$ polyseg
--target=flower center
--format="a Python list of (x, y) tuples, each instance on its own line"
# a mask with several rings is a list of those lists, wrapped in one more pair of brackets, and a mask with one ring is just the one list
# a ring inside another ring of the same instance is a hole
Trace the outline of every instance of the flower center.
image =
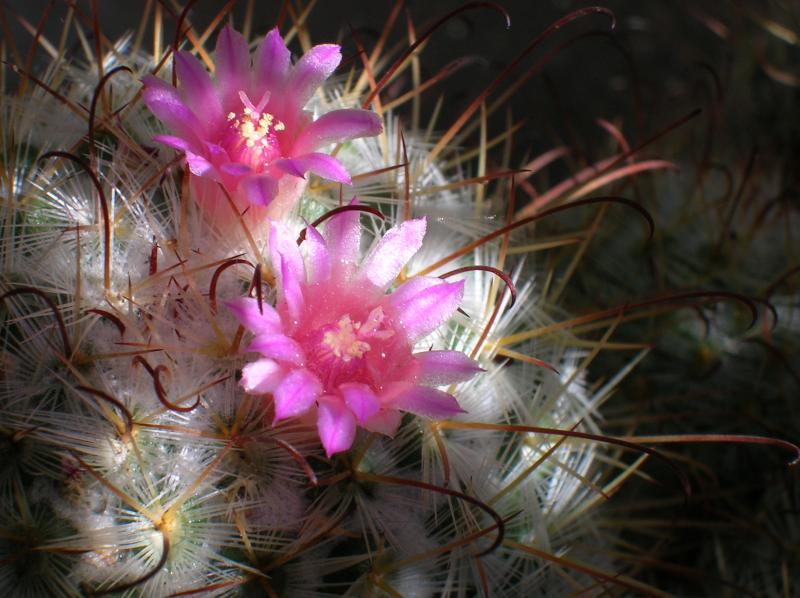
[(224, 143), (231, 159), (245, 163), (259, 170), (281, 155), (280, 146), (277, 133), (285, 130), (285, 124), (274, 115), (264, 110), (270, 96), (266, 92), (257, 106), (252, 103), (244, 91), (240, 91), (239, 95), (244, 108), (238, 113), (231, 111), (227, 114), (228, 130)]
[(386, 340), (395, 335), (381, 307), (373, 309), (363, 321), (354, 321), (349, 313), (341, 316), (335, 324), (330, 324), (317, 331), (312, 337), (312, 344), (307, 348), (308, 364), (319, 376), (326, 388), (333, 389), (344, 381), (369, 383), (372, 379), (371, 371), (380, 363), (387, 346)]
[(360, 358), (372, 348), (368, 343), (358, 338), (358, 332), (361, 327), (361, 323), (353, 323), (348, 313), (338, 321), (338, 329), (324, 332), (323, 344), (329, 348), (335, 356), (345, 362)]
[(233, 127), (238, 131), (246, 146), (251, 149), (259, 146), (263, 148), (275, 145), (277, 142), (275, 132), (284, 130), (285, 127), (282, 121), (275, 119), (274, 115), (267, 112), (260, 114), (253, 113), (249, 108), (245, 108), (241, 115), (236, 115), (233, 111), (228, 114), (228, 121), (233, 123)]

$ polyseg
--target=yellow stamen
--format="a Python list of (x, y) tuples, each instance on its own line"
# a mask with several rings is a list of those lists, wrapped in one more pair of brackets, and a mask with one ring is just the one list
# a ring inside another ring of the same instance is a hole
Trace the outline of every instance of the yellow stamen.
[(281, 131), (285, 130), (285, 126), (283, 122), (277, 119), (270, 113), (262, 113), (256, 122), (255, 117), (258, 115), (252, 109), (245, 107), (242, 111), (246, 118), (240, 120), (235, 118), (235, 113), (228, 113), (228, 120), (233, 121), (233, 125), (239, 132), (245, 143), (248, 148), (252, 148), (258, 145), (265, 147), (271, 143), (268, 137), (272, 131)]
[(338, 331), (328, 331), (324, 333), (323, 343), (329, 347), (335, 356), (345, 362), (348, 362), (355, 358), (360, 358), (372, 348), (367, 342), (359, 340), (356, 333), (361, 324), (354, 325), (349, 315), (346, 315), (338, 321)]

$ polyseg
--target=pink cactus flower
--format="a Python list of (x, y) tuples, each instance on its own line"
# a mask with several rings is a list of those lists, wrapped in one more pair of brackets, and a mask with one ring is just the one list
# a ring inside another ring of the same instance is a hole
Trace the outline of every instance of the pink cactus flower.
[(219, 34), (216, 49), (216, 83), (197, 59), (188, 52), (175, 53), (175, 66), (179, 82), (178, 89), (153, 76), (145, 77), (143, 99), (148, 108), (171, 129), (174, 135), (157, 135), (155, 140), (184, 152), (192, 176), (223, 185), (239, 207), (281, 205), (280, 216), (290, 209), (305, 187), (292, 177), (302, 181), (307, 171), (338, 183), (351, 184), (350, 175), (339, 160), (318, 150), (333, 143), (379, 134), (382, 128), (380, 119), (370, 111), (358, 109), (332, 110), (315, 119), (304, 108), (316, 90), (333, 72), (341, 60), (340, 46), (336, 45), (315, 45), (292, 67), (289, 51), (276, 28), (269, 32), (256, 51), (252, 66), (247, 44), (243, 36), (226, 26)]
[(403, 411), (438, 419), (462, 412), (454, 396), (432, 386), (461, 382), (481, 371), (476, 362), (460, 352), (446, 350), (411, 352), (414, 345), (451, 317), (462, 299), (464, 281), (449, 283), (437, 278), (419, 277), (408, 280), (388, 295), (387, 291), (405, 264), (420, 248), (426, 228), (425, 219), (409, 220), (388, 231), (364, 260), (360, 260), (360, 229), (358, 212), (348, 211), (336, 215), (327, 222), (324, 236), (309, 226), (302, 250), (282, 224), (273, 224), (270, 236), (270, 254), (277, 281), (277, 302), (275, 308), (251, 298), (239, 298), (227, 304), (241, 324), (255, 335), (247, 350), (262, 356), (243, 368), (241, 384), (248, 393), (273, 395), (275, 422), (315, 410), (318, 433), (328, 456), (351, 448), (358, 427), (391, 436), (397, 431)]

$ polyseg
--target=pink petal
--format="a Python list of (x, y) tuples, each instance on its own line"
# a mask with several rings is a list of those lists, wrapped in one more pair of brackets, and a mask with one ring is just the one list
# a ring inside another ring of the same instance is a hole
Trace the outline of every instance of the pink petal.
[(217, 172), (213, 165), (203, 156), (187, 151), (185, 155), (186, 161), (192, 174), (202, 177), (206, 177), (216, 179)]
[(284, 225), (272, 222), (269, 244), (271, 261), (276, 274), (278, 286), (278, 301), (285, 303), (292, 320), (299, 319), (305, 304), (302, 288), (306, 278), (304, 263), (295, 239), (290, 234)]
[(203, 143), (207, 155), (212, 163), (217, 164), (221, 164), (230, 162), (230, 159), (226, 150), (221, 146), (215, 143), (207, 141)]
[(339, 183), (351, 185), (352, 181), (346, 169), (342, 163), (334, 157), (321, 153), (309, 153), (294, 158), (277, 160), (272, 163), (286, 172), (295, 176), (303, 177), (305, 172), (311, 172), (323, 178)]
[(443, 284), (444, 280), (434, 277), (419, 276), (410, 279), (402, 284), (392, 293), (388, 296), (387, 305), (389, 309), (399, 312), (403, 307), (417, 295), (427, 290), (437, 286)]
[(347, 406), (355, 416), (358, 422), (362, 425), (380, 410), (380, 404), (376, 395), (368, 385), (359, 383), (346, 383), (339, 385), (338, 389)]
[(331, 44), (321, 44), (313, 47), (301, 57), (290, 73), (288, 83), (288, 93), (295, 110), (302, 109), (316, 90), (333, 72), (341, 61), (340, 46)]
[(294, 369), (287, 374), (273, 392), (275, 407), (275, 422), (302, 414), (309, 410), (316, 400), (321, 395), (323, 388), (321, 382), (314, 374), (305, 369)]
[(291, 159), (277, 159), (272, 162), (270, 166), (275, 166), (285, 173), (298, 178), (304, 178), (305, 171), (300, 164)]
[(182, 138), (169, 135), (154, 135), (153, 140), (178, 150), (185, 151), (189, 151), (192, 147), (192, 145)]
[(276, 27), (269, 32), (256, 50), (254, 64), (254, 73), (255, 77), (254, 84), (259, 97), (264, 91), (279, 88), (286, 77), (290, 63), (290, 53)]
[(247, 176), (252, 173), (251, 167), (242, 163), (228, 162), (220, 166), (219, 170), (228, 175), (238, 178)]
[(273, 177), (267, 176), (256, 176), (243, 179), (239, 184), (241, 194), (252, 204), (266, 206), (274, 199), (278, 192), (278, 183)]
[(207, 71), (200, 61), (188, 52), (181, 51), (175, 54), (175, 65), (180, 85), (179, 89), (184, 102), (201, 121), (213, 125), (203, 127), (204, 131), (210, 132), (214, 125), (224, 122), (221, 104), (215, 87)]
[(382, 123), (378, 115), (370, 111), (359, 109), (341, 109), (327, 112), (305, 128), (299, 136), (293, 148), (293, 153), (302, 154), (313, 151), (330, 144), (361, 137), (374, 136), (380, 134), (382, 130)]
[(242, 368), (242, 375), (240, 383), (246, 392), (256, 394), (264, 394), (271, 393), (276, 387), (283, 377), (285, 371), (275, 362), (268, 359), (261, 359), (247, 364)]
[(175, 88), (153, 76), (147, 76), (142, 79), (145, 86), (143, 94), (143, 101), (155, 116), (162, 121), (180, 137), (193, 144), (199, 144), (200, 140), (197, 134), (202, 134), (204, 127), (192, 111), (186, 106)]
[(259, 352), (264, 357), (297, 365), (303, 365), (305, 360), (305, 355), (301, 346), (293, 339), (282, 334), (260, 334), (255, 337), (246, 349), (249, 352)]
[(226, 111), (234, 106), (239, 109), (239, 91), (249, 91), (250, 83), (250, 57), (247, 42), (241, 34), (233, 30), (230, 26), (226, 25), (221, 31), (217, 39), (215, 58), (216, 68), (215, 72)]
[(309, 284), (323, 282), (329, 278), (331, 268), (330, 257), (327, 247), (323, 238), (315, 228), (309, 225), (306, 230), (306, 238), (303, 246), (306, 252), (305, 264)]
[[(328, 250), (334, 263), (349, 264), (355, 263), (360, 255), (360, 242), (361, 236), (360, 213), (356, 211), (344, 211), (330, 218), (326, 225), (325, 234)], [(354, 197), (349, 205), (358, 205), (358, 200)]]
[(396, 292), (389, 296), (387, 304), (387, 309), (394, 323), (404, 330), (408, 340), (412, 343), (425, 336), (434, 330), (451, 317), (456, 310), (463, 296), (464, 281), (448, 283), (436, 278), (418, 277), (403, 284)]
[(262, 301), (260, 310), (257, 298), (243, 297), (239, 297), (224, 303), (228, 307), (241, 325), (247, 329), (257, 334), (273, 334), (279, 332), (281, 328), (281, 322), (278, 314), (273, 307)]
[(347, 450), (352, 446), (355, 437), (356, 427), (356, 420), (351, 412), (338, 397), (325, 396), (320, 399), (318, 413), (318, 433), (329, 459), (333, 454)]
[(381, 409), (378, 413), (374, 415), (362, 425), (364, 428), (370, 431), (380, 433), (392, 437), (395, 435), (402, 419), (402, 414), (398, 411), (391, 409)]
[(404, 222), (389, 230), (363, 262), (360, 271), (374, 286), (384, 289), (390, 285), (413, 255), (418, 251), (422, 244), (426, 229), (426, 222), (424, 218)]
[(278, 264), (280, 257), (285, 261), (292, 277), (300, 280), (304, 279), (305, 270), (304, 262), (295, 238), (284, 224), (273, 222), (271, 226), (271, 231), (269, 243), (270, 256), (273, 264)]
[(432, 418), (440, 418), (449, 417), (463, 412), (454, 396), (440, 390), (422, 386), (409, 386), (402, 383), (398, 393), (390, 383), (387, 393), (388, 401), (381, 397), (382, 403), (393, 408)]
[(421, 384), (435, 386), (456, 383), (471, 379), (475, 374), (484, 371), (477, 362), (461, 352), (457, 351), (440, 350), (438, 351), (428, 351), (414, 354), (413, 358), (416, 366), (416, 381)]

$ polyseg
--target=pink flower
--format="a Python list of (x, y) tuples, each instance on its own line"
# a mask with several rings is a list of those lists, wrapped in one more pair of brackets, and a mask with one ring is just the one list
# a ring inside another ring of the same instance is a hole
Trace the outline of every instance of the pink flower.
[(276, 308), (263, 304), (261, 312), (254, 298), (240, 298), (227, 304), (242, 325), (256, 334), (247, 350), (260, 353), (261, 358), (244, 366), (241, 384), (248, 393), (273, 394), (275, 422), (316, 409), (319, 436), (328, 456), (351, 448), (358, 426), (391, 436), (397, 431), (403, 411), (434, 418), (447, 417), (462, 412), (454, 396), (432, 387), (466, 380), (482, 369), (462, 352), (442, 350), (411, 353), (414, 344), (444, 323), (456, 311), (463, 294), (463, 282), (449, 283), (437, 278), (418, 277), (403, 283), (392, 294), (385, 294), (405, 264), (420, 248), (427, 225), (424, 219), (408, 221), (388, 231), (371, 252), (359, 263), (360, 228), (358, 212), (348, 211), (330, 218), (323, 235), (309, 226), (303, 248), (306, 257), (282, 224), (273, 224), (270, 239), (270, 254), (278, 285)]
[(252, 67), (247, 44), (242, 35), (226, 26), (219, 34), (216, 50), (216, 83), (212, 80), (202, 64), (188, 52), (176, 52), (175, 65), (180, 85), (178, 89), (153, 76), (145, 77), (143, 99), (148, 108), (171, 129), (174, 135), (156, 135), (157, 141), (184, 152), (192, 174), (222, 184), (241, 206), (251, 204), (265, 206), (276, 200), (284, 188), (296, 190), (298, 185), (278, 185), (285, 176), (303, 178), (307, 171), (339, 183), (350, 184), (351, 180), (344, 166), (335, 158), (319, 151), (323, 146), (360, 137), (378, 135), (382, 129), (380, 120), (374, 113), (359, 109), (331, 110), (316, 120), (303, 108), (319, 86), (330, 76), (341, 60), (340, 46), (334, 45), (319, 45), (310, 49), (293, 67), (290, 63), (290, 53), (276, 28), (269, 32), (256, 51)]

